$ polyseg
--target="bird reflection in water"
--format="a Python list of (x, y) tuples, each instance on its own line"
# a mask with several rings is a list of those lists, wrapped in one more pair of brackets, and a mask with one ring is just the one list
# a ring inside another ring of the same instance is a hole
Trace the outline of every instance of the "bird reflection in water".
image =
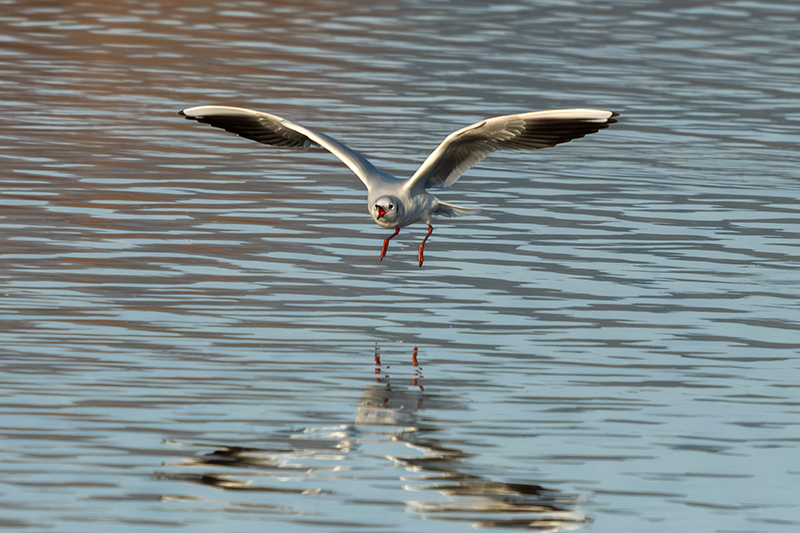
[(374, 358), (375, 364), (375, 381), (384, 387), (370, 386), (362, 394), (362, 398), (357, 409), (355, 420), (357, 426), (373, 425), (394, 426), (414, 426), (416, 422), (414, 413), (422, 408), (424, 388), (421, 382), (423, 378), (422, 371), (418, 361), (418, 348), (414, 347), (412, 354), (412, 361), (413, 373), (411, 379), (412, 389), (408, 390), (403, 387), (393, 388), (388, 370), (390, 366), (382, 366), (380, 348), (376, 345)]
[[(458, 400), (427, 392), (417, 347), (411, 353), (411, 376), (393, 380), (390, 374), (391, 366), (383, 363), (380, 350), (376, 344), (375, 353), (374, 383), (364, 387), (353, 423), (330, 427), (311, 427), (274, 438), (271, 446), (260, 447), (188, 445), (214, 448), (210, 452), (193, 456), (165, 466), (183, 470), (159, 473), (161, 479), (209, 485), (223, 490), (252, 491), (285, 495), (282, 503), (264, 504), (262, 511), (284, 514), (316, 515), (319, 510), (305, 511), (298, 496), (322, 495), (351, 502), (392, 505), (389, 501), (366, 500), (350, 482), (354, 479), (362, 481), (363, 492), (371, 492), (374, 475), (358, 477), (375, 451), (407, 472), (396, 477), (404, 490), (418, 494), (419, 498), (405, 502), (406, 510), (426, 518), (471, 523), (473, 527), (496, 527), (551, 531), (575, 530), (584, 527), (590, 520), (576, 509), (580, 503), (578, 498), (536, 484), (495, 481), (471, 472), (477, 470), (468, 463), (472, 455), (433, 435), (442, 432), (431, 419), (421, 423), (418, 416), (424, 405), (430, 410), (459, 408)], [(411, 455), (381, 453), (398, 448), (413, 451)], [(348, 480), (348, 495), (339, 490), (336, 481)], [(199, 468), (204, 472), (186, 472), (188, 467)]]
[[(426, 398), (421, 367), (418, 361), (418, 348), (414, 348), (412, 354), (413, 375), (410, 389), (392, 387), (390, 376), (382, 372), (380, 349), (376, 346), (375, 358), (377, 381), (383, 384), (383, 388), (374, 388), (364, 393), (356, 415), (356, 425), (374, 424), (404, 426), (404, 430), (398, 432), (392, 436), (393, 441), (402, 442), (421, 455), (387, 457), (416, 475), (400, 477), (406, 484), (402, 487), (409, 491), (434, 491), (446, 497), (446, 501), (407, 501), (408, 509), (430, 518), (471, 522), (474, 527), (497, 527), (546, 530), (552, 531), (578, 529), (588, 522), (588, 517), (570, 508), (578, 503), (575, 498), (537, 484), (492, 481), (478, 475), (467, 473), (468, 467), (464, 461), (472, 455), (432, 437), (438, 428), (419, 423), (416, 416)], [(429, 393), (428, 398), (433, 408), (444, 401)]]

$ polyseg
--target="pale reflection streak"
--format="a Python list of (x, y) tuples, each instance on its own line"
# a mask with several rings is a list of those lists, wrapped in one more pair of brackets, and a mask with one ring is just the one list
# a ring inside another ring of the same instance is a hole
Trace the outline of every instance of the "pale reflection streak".
[[(349, 494), (339, 485), (349, 478), (368, 475), (361, 466), (372, 453), (366, 447), (383, 452), (400, 445), (400, 451), (409, 449), (414, 452), (377, 455), (403, 468), (411, 475), (396, 474), (395, 480), (402, 484), (402, 489), (422, 496), (402, 503), (408, 511), (424, 518), (471, 523), (473, 527), (496, 527), (554, 531), (579, 529), (591, 520), (576, 509), (580, 503), (578, 498), (535, 483), (508, 483), (469, 473), (471, 455), (458, 447), (456, 443), (432, 437), (444, 431), (429, 420), (420, 422), (418, 415), (426, 403), (434, 407), (459, 401), (453, 398), (441, 398), (426, 390), (417, 347), (411, 353), (411, 376), (398, 385), (389, 373), (391, 366), (382, 362), (380, 348), (375, 346), (375, 383), (366, 385), (357, 408), (354, 423), (328, 427), (310, 427), (287, 434), (270, 447), (248, 447), (232, 445), (214, 445), (168, 441), (172, 445), (212, 450), (165, 465), (168, 470), (157, 474), (158, 479), (193, 483), (225, 490), (262, 492), (295, 497), (284, 504), (259, 504), (260, 510), (289, 515), (322, 515), (313, 500), (298, 500), (296, 496), (315, 496), (353, 502), (388, 505), (393, 502), (380, 500), (379, 495)], [(176, 501), (193, 497), (165, 496), (163, 501)], [(186, 472), (197, 468), (200, 472)], [(391, 476), (380, 481), (391, 481)]]

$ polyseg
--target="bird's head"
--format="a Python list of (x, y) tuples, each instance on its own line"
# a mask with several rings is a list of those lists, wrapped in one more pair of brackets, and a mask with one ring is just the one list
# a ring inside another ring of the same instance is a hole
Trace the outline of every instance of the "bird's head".
[(384, 196), (377, 199), (371, 206), (371, 213), (376, 222), (383, 227), (395, 227), (402, 210), (402, 205), (396, 197), (390, 196)]

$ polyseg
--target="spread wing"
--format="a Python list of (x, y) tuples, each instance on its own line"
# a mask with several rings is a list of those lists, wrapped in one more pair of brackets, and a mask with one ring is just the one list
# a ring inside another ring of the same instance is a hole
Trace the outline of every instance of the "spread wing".
[(617, 114), (609, 111), (589, 109), (561, 109), (526, 113), (490, 118), (452, 133), (436, 148), (409, 180), (408, 187), (414, 189), (423, 188), (446, 187), (456, 182), (463, 173), (488, 155), (498, 150), (534, 150), (554, 146), (598, 131), (615, 122)]
[(332, 153), (348, 166), (366, 186), (381, 173), (360, 154), (325, 134), (303, 127), (277, 116), (244, 108), (210, 105), (189, 108), (178, 112), (181, 116), (222, 129), (246, 138), (265, 144), (282, 147), (299, 148), (308, 148), (312, 146), (320, 146)]

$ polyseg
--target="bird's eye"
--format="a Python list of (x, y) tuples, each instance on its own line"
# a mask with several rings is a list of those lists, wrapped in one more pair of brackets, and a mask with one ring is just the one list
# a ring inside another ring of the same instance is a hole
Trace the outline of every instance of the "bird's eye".
[(391, 204), (389, 204), (389, 209), (392, 210), (394, 209), (394, 204), (389, 203)]

